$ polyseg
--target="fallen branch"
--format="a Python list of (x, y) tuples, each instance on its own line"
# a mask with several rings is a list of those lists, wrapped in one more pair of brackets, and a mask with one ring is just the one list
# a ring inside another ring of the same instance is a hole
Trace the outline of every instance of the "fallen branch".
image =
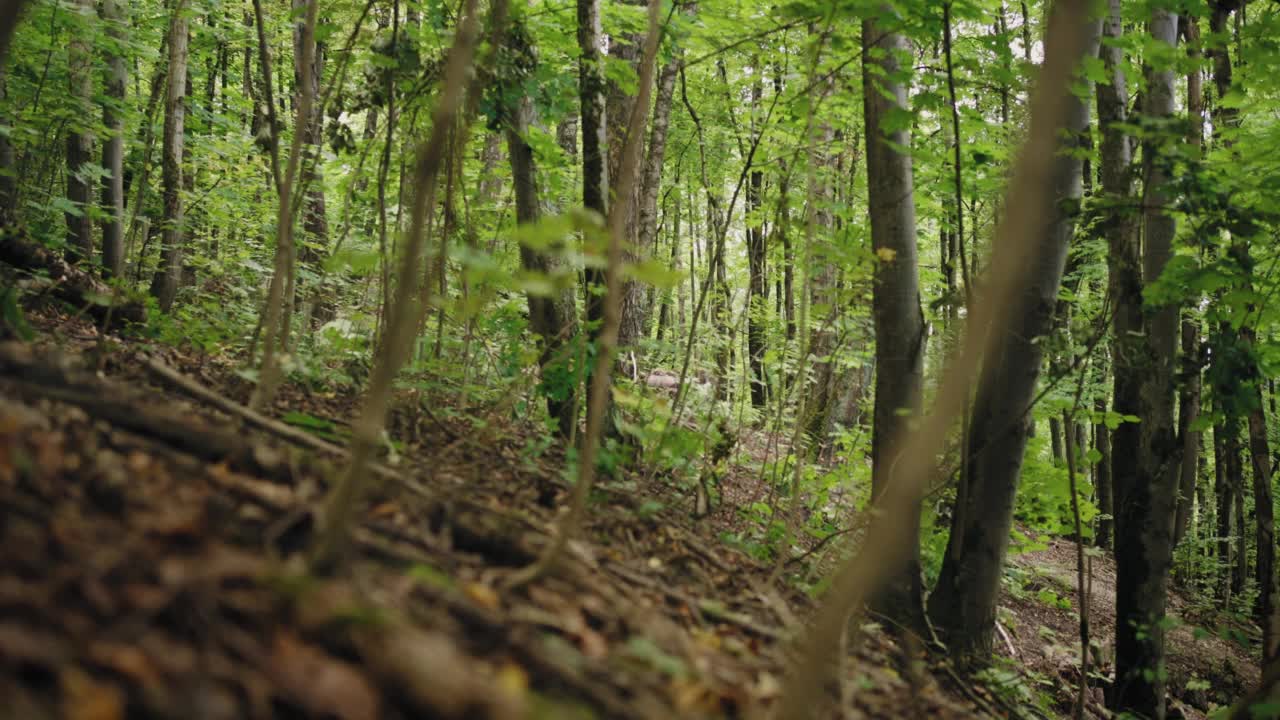
[[(281, 439), (308, 449), (346, 459), (350, 457), (346, 449), (299, 429), (263, 415), (207, 388), (194, 379), (182, 374), (158, 360), (147, 358), (144, 362), (146, 369), (154, 376), (193, 398), (207, 403), (224, 412), (240, 419), (252, 426), (269, 433)], [(423, 495), (431, 495), (429, 491), (420, 484), (382, 465), (370, 464), (370, 470), (381, 479), (392, 481)]]
[(0, 228), (0, 261), (16, 268), (44, 274), (54, 281), (51, 289), (54, 297), (86, 310), (96, 323), (103, 328), (130, 323), (144, 323), (146, 319), (146, 306), (137, 300), (116, 301), (116, 292), (84, 269), (73, 266), (56, 253), (31, 240), (19, 226), (10, 225)]

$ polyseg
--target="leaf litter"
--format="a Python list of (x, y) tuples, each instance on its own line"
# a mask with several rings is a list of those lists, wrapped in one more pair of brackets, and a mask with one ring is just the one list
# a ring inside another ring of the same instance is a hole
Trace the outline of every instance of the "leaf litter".
[[(64, 319), (41, 317), (46, 334), (32, 346), (0, 346), (0, 588), (0, 716), (28, 719), (239, 718), (730, 718), (756, 716), (776, 699), (792, 650), (796, 618), (806, 617), (812, 601), (789, 588), (762, 594), (771, 570), (719, 543), (711, 530), (672, 508), (636, 514), (644, 498), (625, 491), (607, 492), (594, 504), (584, 541), (573, 543), (563, 570), (530, 587), (506, 594), (500, 582), (545, 547), (565, 487), (562, 451), (527, 456), (530, 429), (510, 420), (468, 426), (461, 413), (430, 412), (430, 398), (410, 397), (399, 402), (390, 426), (402, 447), (396, 482), (381, 482), (355, 535), (359, 553), (336, 579), (309, 577), (300, 563), (327, 480), (342, 460), (293, 445), (175, 389), (145, 371), (148, 359), (157, 359), (223, 396), (243, 403), (249, 390), (230, 359), (191, 356), (169, 349), (147, 356), (142, 348), (114, 340), (104, 356), (100, 337)], [(982, 717), (973, 690), (907, 671), (915, 660), (880, 632), (850, 648), (830, 697), (848, 700), (830, 718)], [(359, 397), (287, 385), (271, 413), (342, 434)], [(20, 362), (60, 368), (51, 381), (35, 382)], [(169, 432), (149, 431), (168, 421)]]

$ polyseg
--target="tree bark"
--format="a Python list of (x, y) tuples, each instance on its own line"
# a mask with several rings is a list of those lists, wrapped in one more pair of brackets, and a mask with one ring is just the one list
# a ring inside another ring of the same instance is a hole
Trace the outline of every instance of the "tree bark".
[[(875, 20), (862, 21), (863, 46), (868, 58), (873, 47), (883, 52), (867, 62), (863, 71), (869, 216), (873, 249), (877, 256), (873, 297), (873, 317), (875, 329), (875, 393), (872, 435), (872, 497), (876, 503), (895, 480), (896, 458), (889, 453), (909, 430), (910, 418), (920, 413), (926, 328), (920, 304), (912, 160), (903, 149), (912, 147), (908, 128), (888, 129), (886, 121), (894, 111), (903, 112), (909, 107), (905, 85), (895, 79), (900, 73), (898, 54), (909, 46), (900, 33), (885, 32)], [(907, 560), (873, 603), (878, 612), (924, 637), (929, 633), (924, 608), (920, 554), (918, 543), (907, 552)], [(905, 521), (911, 525), (911, 538), (919, 537), (919, 505)]]
[[(576, 333), (574, 289), (570, 286), (547, 297), (531, 293), (527, 295), (531, 330), (539, 336), (542, 389), (550, 416), (554, 419), (561, 437), (570, 439), (576, 426), (576, 399), (577, 377), (572, 371), (574, 358), (566, 354)], [(531, 97), (522, 96), (507, 109), (509, 120), (507, 140), (518, 224), (524, 225), (536, 223), (542, 217), (534, 152), (526, 140), (529, 130), (533, 126), (535, 113)], [(548, 278), (563, 271), (553, 258), (522, 243), (519, 250), (522, 268)], [(533, 51), (521, 25), (514, 23), (508, 34), (508, 47), (522, 49), (531, 56)]]
[[(764, 356), (766, 348), (767, 303), (766, 240), (763, 221), (760, 211), (763, 201), (764, 169), (754, 168), (749, 173), (745, 199), (747, 216), (751, 219), (746, 229), (746, 240), (749, 277), (747, 300), (747, 332), (750, 397), (752, 408), (761, 409), (767, 405), (768, 385), (764, 367)], [(763, 93), (763, 82), (758, 57), (752, 62), (755, 70), (751, 87), (752, 134), (762, 131), (756, 129), (756, 118)]]
[(1176, 546), (1186, 534), (1189, 526), (1194, 498), (1199, 461), (1200, 431), (1191, 429), (1199, 415), (1201, 395), (1200, 362), (1200, 326), (1197, 318), (1185, 317), (1181, 323), (1182, 373), (1179, 400), (1178, 433), (1182, 445), (1178, 496), (1173, 541)]
[[(1052, 189), (1042, 216), (1051, 220), (1042, 237), (1027, 239), (1038, 244), (1031, 265), (1025, 269), (1031, 279), (1008, 326), (988, 329), (997, 335), (985, 360), (973, 407), (968, 444), (971, 469), (960, 489), (937, 588), (930, 599), (930, 618), (949, 646), (952, 657), (969, 666), (989, 659), (1004, 556), (1013, 519), (1014, 502), (1028, 434), (1028, 414), (1043, 360), (1041, 340), (1051, 330), (1057, 298), (1082, 196), (1082, 159), (1078, 151), (1089, 128), (1089, 105), (1077, 94), (1071, 92), (1066, 102), (1060, 151), (1052, 161)], [(1096, 53), (1100, 24), (1089, 22), (1087, 53)]]
[[(104, 277), (122, 277), (124, 266), (124, 162), (123, 141), (124, 123), (121, 113), (124, 109), (128, 76), (125, 59), (121, 51), (112, 51), (108, 57), (108, 80), (106, 90), (107, 101), (103, 103), (103, 120), (109, 134), (103, 145), (103, 166), (108, 173), (102, 180), (102, 205), (106, 213), (103, 225), (102, 259)], [(116, 42), (123, 43), (125, 39), (125, 19), (118, 0), (102, 0), (99, 10), (101, 18), (107, 26), (107, 34)]]
[[(18, 197), (18, 189), (16, 173), (16, 157), (14, 147), (8, 134), (0, 134), (0, 223), (7, 223), (15, 220)], [(0, 57), (0, 99), (6, 107), (11, 107), (8, 91), (8, 76), (7, 67), (3, 62), (3, 57)], [(12, 119), (9, 115), (0, 116), (0, 121), (12, 127)]]
[[(326, 200), (321, 159), (323, 140), (323, 122), (319, 101), (312, 103), (311, 112), (305, 128), (302, 186), (305, 190), (302, 218), (303, 237), (298, 246), (298, 260), (313, 270), (317, 276), (326, 255), (329, 242), (329, 230), (326, 213)], [(311, 97), (319, 99), (325, 59), (326, 46), (312, 38), (312, 57), (311, 70), (306, 78), (301, 77), (302, 59), (306, 50), (303, 46), (305, 35), (301, 21), (301, 9), (306, 7), (307, 0), (292, 0), (295, 15), (300, 19), (294, 25), (295, 87), (301, 88), (303, 82), (310, 82)], [(333, 318), (335, 311), (332, 298), (327, 297), (324, 287), (314, 287), (308, 293), (311, 304), (311, 323), (318, 326)]]
[[(1111, 432), (1105, 423), (1100, 422), (1094, 425), (1094, 444), (1100, 456), (1094, 468), (1095, 478), (1094, 482), (1099, 515), (1095, 538), (1096, 546), (1103, 549), (1111, 549), (1114, 522), (1113, 517), (1114, 510), (1112, 505), (1113, 485), (1111, 475)], [(1100, 398), (1096, 401), (1095, 410), (1100, 416), (1106, 412), (1106, 401)]]
[[(666, 152), (671, 108), (673, 103), (675, 82), (679, 68), (679, 60), (671, 60), (663, 66), (658, 77), (647, 152), (639, 186), (636, 247), (639, 254), (653, 254), (656, 250), (658, 227), (658, 205), (663, 165)], [(625, 309), (619, 337), (619, 347), (635, 346), (636, 342), (647, 335), (653, 307), (646, 294), (641, 302), (639, 297), (633, 298), (637, 303), (630, 317)], [(628, 298), (633, 294), (629, 288)]]
[[(607, 87), (602, 51), (602, 28), (600, 0), (577, 0), (577, 35), (579, 51), (579, 77), (580, 123), (582, 154), (582, 195), (584, 208), (598, 214), (602, 222), (608, 216), (610, 187), (606, 98)], [(588, 340), (597, 342), (604, 319), (605, 273), (601, 268), (587, 267), (584, 271), (584, 301)], [(604, 416), (606, 436), (611, 434), (610, 412), (607, 407)], [(591, 384), (588, 380), (587, 404), (591, 405)]]
[(1229, 433), (1225, 419), (1214, 426), (1214, 459), (1216, 533), (1217, 541), (1218, 597), (1225, 602), (1230, 601), (1232, 586), (1231, 582), (1232, 554), (1232, 516), (1234, 489), (1227, 471), (1227, 446), (1226, 437)]
[(160, 263), (153, 276), (149, 292), (155, 296), (162, 311), (169, 312), (175, 300), (181, 277), (183, 244), (184, 240), (183, 160), (188, 49), (188, 22), (185, 16), (186, 0), (176, 0), (170, 20), (168, 40), (169, 47), (167, 84), (163, 138), (162, 178), (164, 205), (164, 219)]
[[(1063, 466), (1063, 428), (1061, 419), (1056, 416), (1051, 416), (1048, 421), (1050, 434), (1051, 456), (1054, 466)], [(1056, 369), (1060, 369), (1063, 364), (1051, 361), (1051, 365)]]
[[(1123, 447), (1117, 442), (1114, 456), (1132, 453), (1136, 461), (1133, 473), (1116, 473), (1116, 682), (1112, 709), (1153, 718), (1165, 717), (1164, 624), (1167, 586), (1172, 554), (1180, 453), (1174, 419), (1174, 371), (1178, 338), (1179, 306), (1171, 301), (1158, 307), (1139, 305), (1143, 332), (1135, 343), (1140, 350), (1126, 370), (1137, 387), (1136, 443)], [(1163, 208), (1170, 203), (1170, 179), (1159, 156), (1164, 150), (1163, 142), (1147, 138), (1143, 143), (1143, 223), (1142, 282), (1147, 285), (1157, 281), (1171, 257), (1177, 220)], [(1175, 74), (1172, 68), (1145, 67), (1144, 116), (1153, 120), (1172, 117), (1175, 111)], [(1178, 44), (1178, 15), (1160, 8), (1153, 9), (1148, 28), (1153, 42), (1173, 48)]]

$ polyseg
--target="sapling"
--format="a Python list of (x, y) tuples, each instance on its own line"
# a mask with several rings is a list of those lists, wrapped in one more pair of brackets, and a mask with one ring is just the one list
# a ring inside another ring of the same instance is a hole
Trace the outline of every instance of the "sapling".
[(569, 540), (580, 532), (594, 476), (596, 460), (608, 405), (614, 357), (619, 329), (623, 288), (621, 283), (622, 247), (625, 220), (629, 212), (643, 148), (643, 130), (654, 80), (654, 68), (661, 32), (659, 17), (660, 0), (650, 0), (648, 4), (648, 27), (639, 76), (639, 88), (629, 121), (615, 196), (616, 201), (610, 209), (606, 225), (608, 235), (605, 280), (604, 323), (600, 331), (588, 402), (586, 427), (578, 463), (578, 479), (572, 491), (568, 510), (561, 518), (552, 541), (536, 562), (512, 575), (505, 584), (509, 589), (519, 587), (541, 577), (560, 561)]
[[(311, 559), (313, 568), (327, 571), (340, 560), (346, 549), (351, 519), (361, 498), (368, 465), (378, 445), (384, 428), (395, 377), (407, 359), (427, 305), (419, 298), (418, 288), (423, 280), (421, 270), (429, 218), (434, 209), (437, 180), (447, 144), (446, 139), (457, 118), (462, 100), (475, 78), (470, 70), (478, 36), (477, 0), (466, 0), (454, 41), (446, 62), (440, 95), (434, 110), (431, 135), (418, 147), (414, 170), (414, 189), (409, 232), (405, 240), (397, 274), (396, 292), (359, 416), (353, 426), (349, 462), (326, 500), (321, 527)], [(505, 0), (496, 0), (489, 14), (494, 27), (502, 26), (506, 10)]]

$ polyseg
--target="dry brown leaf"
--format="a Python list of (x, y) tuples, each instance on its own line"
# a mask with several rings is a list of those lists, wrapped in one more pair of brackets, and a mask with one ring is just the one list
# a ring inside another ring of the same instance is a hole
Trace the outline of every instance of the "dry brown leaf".
[(463, 586), (464, 594), (474, 603), (488, 610), (495, 611), (499, 609), (501, 604), (500, 598), (498, 594), (491, 586), (476, 582), (470, 582)]

